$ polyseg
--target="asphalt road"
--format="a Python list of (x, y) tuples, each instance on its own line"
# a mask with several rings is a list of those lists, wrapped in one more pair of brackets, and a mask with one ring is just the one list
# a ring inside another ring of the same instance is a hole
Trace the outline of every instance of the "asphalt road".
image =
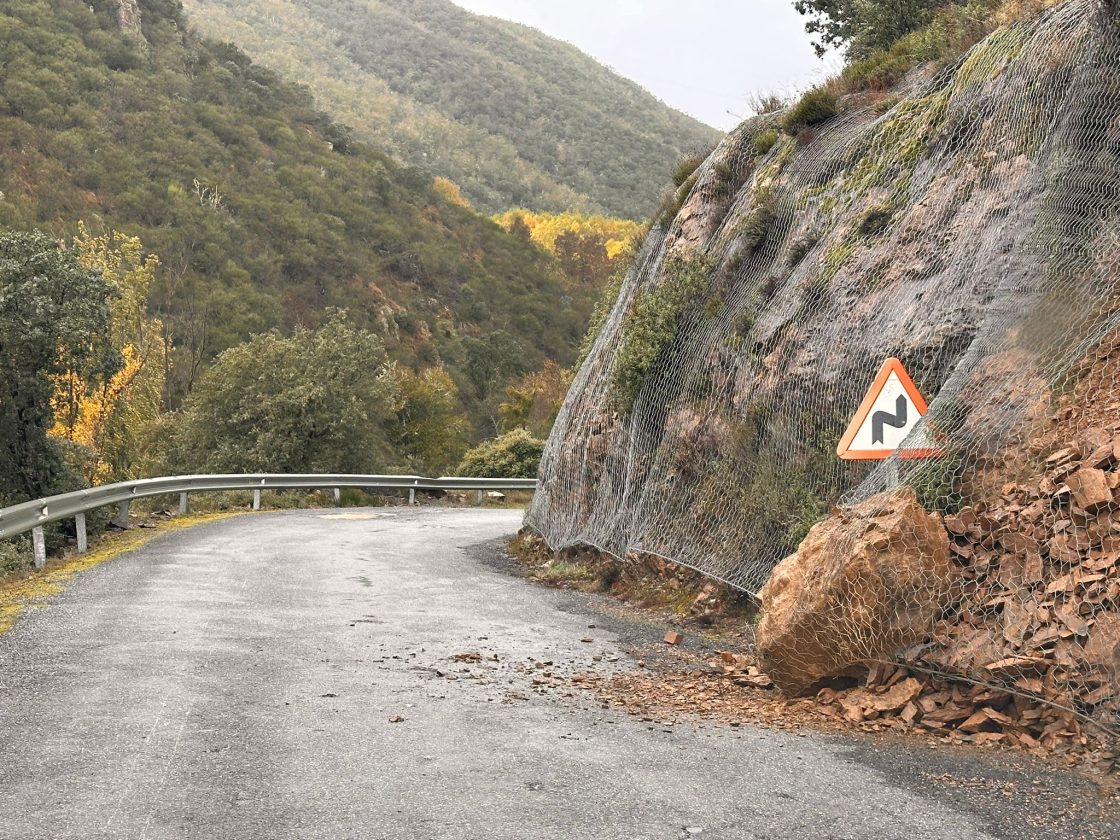
[[(32, 611), (0, 640), (0, 838), (21, 838), (332, 838), (937, 838), (1032, 837), (1015, 796), (930, 781), (921, 768), (958, 759), (904, 748), (878, 749), (863, 741), (726, 726), (656, 726), (601, 707), (582, 692), (543, 696), (533, 690), (537, 666), (559, 669), (632, 667), (625, 649), (627, 630), (594, 613), (595, 604), (512, 577), (486, 560), (521, 521), (517, 510), (394, 509), (260, 513), (162, 535), (146, 547), (82, 575), (46, 609)], [(956, 770), (999, 784), (1006, 768), (966, 764)]]

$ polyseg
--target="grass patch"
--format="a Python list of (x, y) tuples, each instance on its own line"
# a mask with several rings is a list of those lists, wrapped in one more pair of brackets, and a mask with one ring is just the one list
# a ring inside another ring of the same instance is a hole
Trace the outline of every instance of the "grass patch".
[(754, 155), (758, 157), (763, 157), (768, 153), (779, 140), (779, 134), (775, 129), (770, 129), (761, 133), (754, 138), (751, 145)]
[(675, 187), (680, 187), (693, 177), (696, 171), (704, 162), (711, 151), (687, 156), (678, 161), (672, 174), (672, 182)]
[(583, 582), (595, 579), (596, 575), (588, 568), (580, 564), (563, 561), (554, 561), (543, 567), (533, 571), (530, 576), (537, 580), (549, 583), (572, 582)]
[(837, 115), (840, 109), (839, 98), (829, 86), (825, 85), (812, 89), (805, 93), (797, 103), (793, 105), (785, 115), (782, 123), (784, 131), (792, 136), (797, 136), (805, 129), (822, 124)]
[(751, 211), (747, 216), (737, 227), (734, 232), (741, 245), (743, 254), (753, 254), (762, 245), (776, 218), (770, 198), (765, 196)]

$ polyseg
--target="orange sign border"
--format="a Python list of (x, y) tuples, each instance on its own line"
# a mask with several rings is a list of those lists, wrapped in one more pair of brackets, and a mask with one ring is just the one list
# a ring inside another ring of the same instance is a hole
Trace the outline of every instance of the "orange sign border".
[(850, 449), (851, 444), (870, 413), (878, 397), (892, 373), (896, 375), (910, 399), (919, 413), (919, 417), (924, 416), (928, 409), (927, 403), (909, 375), (900, 359), (891, 357), (884, 362), (864, 399), (839, 442), (836, 450), (838, 457), (844, 460), (884, 460), (897, 453), (899, 458), (908, 459), (932, 458), (943, 456), (943, 450), (930, 448), (895, 450), (856, 450)]

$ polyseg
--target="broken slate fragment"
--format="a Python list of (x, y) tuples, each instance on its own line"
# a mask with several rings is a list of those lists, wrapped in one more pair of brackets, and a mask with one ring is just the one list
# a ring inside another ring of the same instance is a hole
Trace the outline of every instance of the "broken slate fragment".
[(1073, 495), (1075, 503), (1085, 511), (1094, 512), (1112, 503), (1111, 489), (1108, 484), (1107, 477), (1102, 470), (1091, 468), (1082, 468), (1068, 478), (1067, 483)]

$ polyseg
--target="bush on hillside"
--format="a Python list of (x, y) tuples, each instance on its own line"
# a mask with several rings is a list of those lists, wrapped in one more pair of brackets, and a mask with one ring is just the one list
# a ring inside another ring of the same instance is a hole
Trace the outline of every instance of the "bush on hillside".
[(783, 127), (788, 134), (796, 135), (803, 130), (823, 123), (835, 116), (839, 111), (839, 103), (838, 98), (834, 92), (826, 86), (821, 86), (806, 92), (801, 98), (786, 114), (783, 120)]
[(708, 282), (708, 266), (701, 260), (687, 260), (674, 256), (667, 262), (660, 285), (643, 289), (628, 315), (622, 340), (616, 352), (611, 373), (611, 382), (616, 407), (624, 413), (629, 413), (647, 376), (665, 351), (675, 339), (682, 317), (696, 303)]
[(756, 157), (763, 157), (768, 153), (779, 140), (779, 133), (773, 129), (769, 129), (756, 136), (752, 142), (752, 150)]
[(501, 436), (484, 442), (467, 452), (457, 469), (459, 476), (489, 478), (536, 478), (545, 442), (535, 438), (526, 429), (517, 429)]

